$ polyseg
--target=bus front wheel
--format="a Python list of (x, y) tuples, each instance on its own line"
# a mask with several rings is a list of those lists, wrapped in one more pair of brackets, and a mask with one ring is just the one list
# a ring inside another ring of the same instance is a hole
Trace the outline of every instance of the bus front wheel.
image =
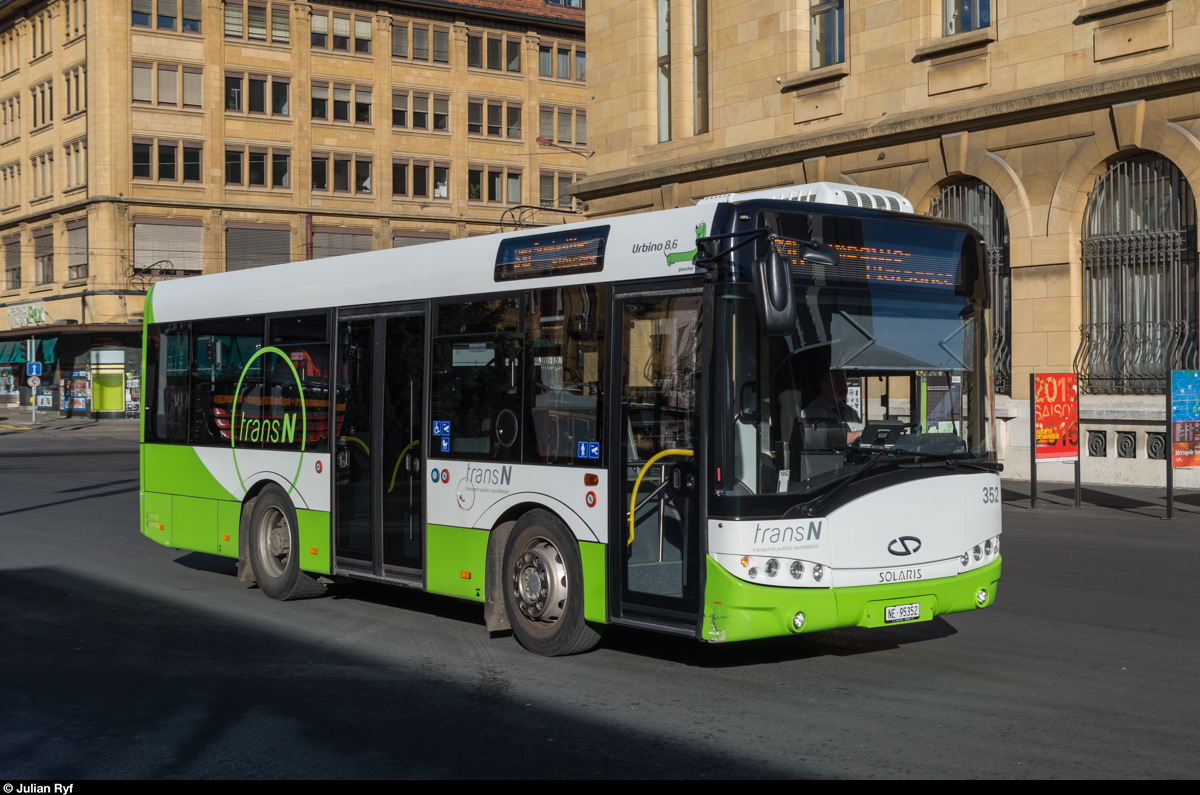
[(503, 583), (505, 604), (511, 626), (519, 642), (528, 650), (544, 656), (560, 656), (581, 653), (592, 648), (600, 639), (599, 631), (584, 621), (582, 565), (576, 540), (554, 515), (544, 510), (533, 510), (521, 517), (511, 531), (504, 555)]
[(288, 600), (318, 596), (324, 592), (325, 586), (299, 569), (299, 544), (296, 513), (290, 500), (282, 490), (275, 486), (267, 486), (253, 503), (250, 523), (249, 554), (252, 570), (260, 590), (273, 599)]

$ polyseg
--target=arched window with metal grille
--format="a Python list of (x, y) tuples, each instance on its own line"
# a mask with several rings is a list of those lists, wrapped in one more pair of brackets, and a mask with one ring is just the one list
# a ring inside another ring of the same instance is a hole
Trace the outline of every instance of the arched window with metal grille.
[(1083, 289), (1083, 325), (1074, 364), (1082, 390), (1092, 394), (1162, 394), (1169, 370), (1197, 368), (1197, 264), (1196, 209), (1193, 193), (1181, 171), (1169, 159), (1147, 152), (1116, 163), (1098, 178), (1085, 207), (1082, 241)]
[(970, 224), (983, 235), (986, 244), (991, 304), (989, 315), (994, 363), (994, 388), (997, 393), (1011, 395), (1011, 271), (1009, 261), (1009, 233), (1006, 214), (1002, 204), (995, 192), (984, 182), (976, 178), (967, 178), (944, 187), (932, 203), (928, 215)]

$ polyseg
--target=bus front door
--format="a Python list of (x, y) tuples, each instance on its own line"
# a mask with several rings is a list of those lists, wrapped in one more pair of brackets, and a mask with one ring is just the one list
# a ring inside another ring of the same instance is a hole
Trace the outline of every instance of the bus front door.
[(419, 442), (423, 420), (425, 317), (423, 309), (408, 313), (344, 319), (339, 322), (339, 414), (335, 507), (336, 521), (336, 550), (339, 570), (406, 579), (418, 578), (423, 568), (425, 523), (423, 457)]
[(619, 582), (620, 618), (652, 617), (684, 627), (695, 624), (700, 606), (700, 535), (699, 492), (701, 339), (702, 297), (700, 291), (618, 296), (615, 317), (621, 318), (620, 397), (612, 443), (617, 499), (611, 549)]

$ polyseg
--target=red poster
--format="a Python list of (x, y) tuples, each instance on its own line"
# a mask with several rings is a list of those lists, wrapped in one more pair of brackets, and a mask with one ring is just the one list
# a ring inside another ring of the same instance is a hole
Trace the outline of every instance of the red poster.
[(1034, 402), (1036, 443), (1035, 457), (1037, 461), (1075, 461), (1078, 457), (1078, 399), (1077, 376), (1073, 374), (1035, 374), (1035, 398)]

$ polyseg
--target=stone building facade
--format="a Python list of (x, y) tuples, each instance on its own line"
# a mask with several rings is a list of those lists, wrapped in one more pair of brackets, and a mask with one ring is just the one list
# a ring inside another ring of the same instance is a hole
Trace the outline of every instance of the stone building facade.
[[(1200, 14), (1191, 0), (753, 0), (717, 3), (704, 0), (589, 0), (587, 8), (592, 129), (589, 175), (576, 189), (590, 218), (678, 206), (708, 195), (825, 180), (895, 190), (910, 199), (917, 211), (968, 220), (988, 236), (998, 371), (995, 407), (1001, 454), (1008, 476), (1028, 476), (1029, 376), (1032, 372), (1080, 373), (1083, 477), (1087, 483), (1163, 483), (1164, 371), (1197, 368), (1197, 241), (1194, 190), (1200, 183)], [(1041, 479), (1068, 480), (1069, 464), (1039, 467)], [(1190, 470), (1177, 475), (1177, 484), (1200, 486)]]
[(570, 220), (578, 210), (567, 188), (585, 173), (588, 148), (585, 92), (587, 60), (581, 3), (537, 0), (435, 0), (403, 3), (269, 0), (9, 0), (0, 3), (0, 237), (5, 268), (0, 283), (0, 403), (33, 398), (13, 385), (33, 339), (37, 358), (49, 362), (41, 399), (51, 407), (105, 413), (123, 410), (117, 369), (134, 395), (143, 297), (153, 281), (367, 250), (388, 248)]

